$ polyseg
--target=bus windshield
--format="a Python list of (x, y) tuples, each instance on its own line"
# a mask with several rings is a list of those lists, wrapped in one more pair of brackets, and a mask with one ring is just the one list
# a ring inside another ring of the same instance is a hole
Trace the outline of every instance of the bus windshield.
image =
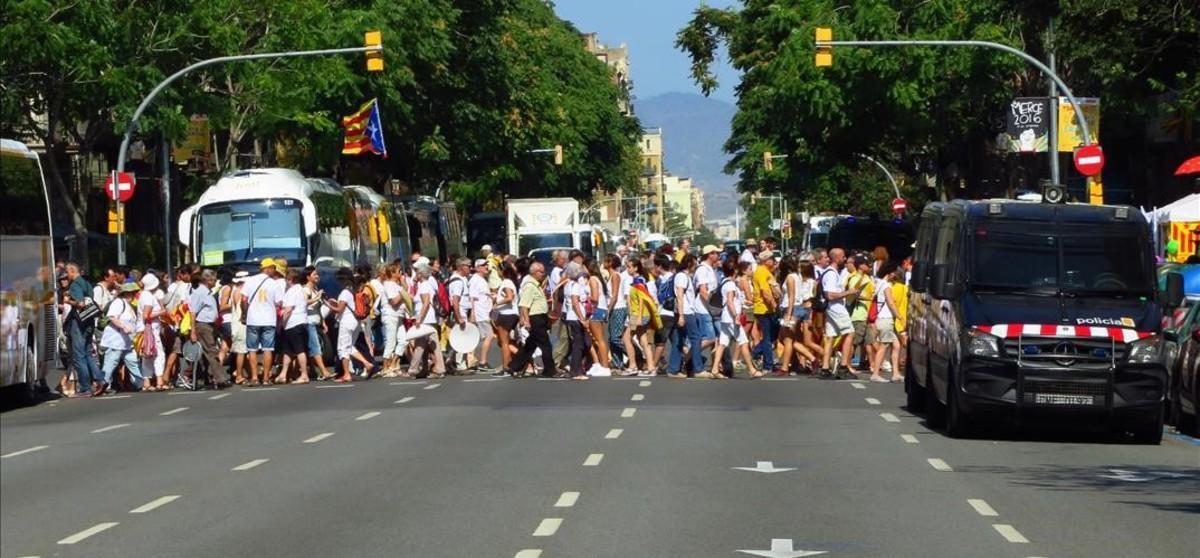
[(3, 155), (3, 163), (0, 167), (0, 182), (3, 186), (4, 219), (0, 220), (0, 234), (19, 236), (50, 236), (50, 227), (46, 194), (42, 183), (40, 169), (37, 160), (5, 151)]
[(294, 199), (277, 200), (251, 200), (212, 204), (201, 209), (199, 219), (199, 251), (201, 264), (206, 266), (252, 262), (271, 257), (284, 257), (290, 262), (306, 262), (305, 244), (300, 203)]
[(1053, 232), (1037, 232), (1029, 227), (1007, 226), (986, 226), (974, 231), (974, 262), (971, 281), (981, 288), (997, 288), (1017, 290), (1051, 289), (1067, 293), (1086, 294), (1118, 294), (1145, 295), (1153, 290), (1149, 267), (1139, 255), (1143, 253), (1141, 236), (1134, 227), (1095, 227), (1078, 231), (1066, 229)]
[(572, 233), (567, 232), (564, 233), (525, 234), (519, 236), (518, 251), (519, 254), (527, 254), (533, 250), (543, 248), (570, 248), (574, 246)]

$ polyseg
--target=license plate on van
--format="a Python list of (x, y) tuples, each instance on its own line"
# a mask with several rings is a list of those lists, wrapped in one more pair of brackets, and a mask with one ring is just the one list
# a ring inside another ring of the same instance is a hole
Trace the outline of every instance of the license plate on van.
[(1064, 405), (1093, 405), (1095, 400), (1093, 395), (1074, 395), (1056, 394), (1036, 393), (1034, 400), (1036, 404)]

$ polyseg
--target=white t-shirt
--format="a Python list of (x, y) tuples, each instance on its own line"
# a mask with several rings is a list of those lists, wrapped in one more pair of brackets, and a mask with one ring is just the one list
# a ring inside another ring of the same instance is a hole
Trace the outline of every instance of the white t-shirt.
[(549, 298), (554, 288), (558, 286), (562, 278), (563, 268), (556, 266), (550, 271), (548, 278), (549, 279), (546, 285), (546, 291)]
[(391, 304), (391, 300), (402, 295), (402, 288), (397, 281), (389, 280), (382, 282), (380, 293), (380, 315), (385, 318), (400, 317), (404, 308), (404, 303), (402, 299), (397, 305)]
[(104, 348), (126, 351), (132, 349), (132, 336), (119, 329), (112, 323), (112, 319), (119, 319), (136, 332), (138, 320), (137, 313), (129, 301), (122, 299), (117, 299), (110, 304), (106, 315), (110, 321), (102, 333), (100, 345)]
[[(608, 295), (606, 291), (608, 287), (603, 277), (598, 277), (600, 282), (597, 293), (597, 299), (596, 308), (607, 310), (609, 301)], [(590, 292), (591, 289), (590, 278), (588, 284)]]
[(780, 303), (780, 308), (787, 308), (793, 305), (800, 305), (803, 301), (803, 299), (799, 299), (794, 302), (792, 301), (793, 295), (789, 289), (789, 279), (793, 279), (797, 290), (800, 290), (801, 280), (798, 273), (792, 273), (785, 277), (781, 285), (782, 295)]
[(468, 294), (472, 307), (475, 309), (476, 321), (486, 321), (490, 320), (490, 314), (494, 304), (489, 286), (486, 278), (477, 274), (473, 274), (468, 282)]
[(617, 295), (617, 299), (614, 305), (614, 310), (626, 308), (628, 307), (628, 297), (632, 288), (632, 276), (625, 271), (620, 271), (620, 288)]
[[(140, 325), (135, 328), (138, 332), (144, 329), (144, 318), (146, 309), (149, 308), (152, 314), (162, 311), (162, 306), (153, 293), (142, 290), (138, 296), (138, 321)], [(162, 327), (161, 322), (158, 318), (153, 318), (151, 322), (152, 331), (157, 335), (161, 335), (161, 331)]]
[(261, 273), (247, 278), (241, 292), (250, 300), (247, 312), (246, 325), (260, 327), (277, 325), (277, 316), (276, 307), (281, 303), (283, 292), (279, 288), (278, 282)]
[(517, 306), (518, 299), (516, 286), (512, 280), (507, 278), (502, 280), (497, 293), (511, 293), (513, 298), (509, 303), (497, 306), (501, 315), (515, 315), (519, 313)]
[(801, 277), (798, 282), (799, 298), (796, 304), (801, 305), (815, 296), (816, 282), (814, 279), (807, 279)]
[(345, 330), (352, 330), (358, 325), (358, 321), (353, 312), (355, 304), (354, 295), (349, 289), (343, 289), (338, 295), (337, 300), (346, 303), (345, 308), (339, 316), (339, 328)]
[(174, 281), (168, 287), (165, 296), (160, 300), (165, 302), (164, 307), (169, 311), (174, 312), (178, 306), (189, 299), (191, 293), (192, 287), (190, 283), (182, 281)]
[(891, 283), (884, 279), (877, 279), (875, 286), (876, 293), (874, 302), (879, 305), (877, 319), (893, 319), (894, 317), (891, 310), (886, 303), (886, 292), (891, 289)]
[(113, 294), (105, 285), (99, 283), (93, 287), (93, 300), (97, 307), (103, 310), (115, 298)]
[(386, 303), (384, 299), (384, 283), (377, 278), (372, 278), (368, 283), (376, 294), (374, 309), (377, 314), (381, 316)]
[[(841, 274), (832, 268), (828, 268), (823, 274), (820, 279), (821, 284), (826, 295), (840, 293), (844, 292), (843, 285), (843, 279)], [(826, 312), (827, 315), (837, 315), (849, 320), (849, 313), (845, 305), (844, 299), (829, 300), (827, 305)]]
[(452, 306), (455, 300), (459, 300), (459, 312), (465, 321), (470, 319), (470, 310), (472, 306), (467, 287), (467, 278), (453, 273), (446, 283), (447, 290)]
[(683, 316), (695, 314), (696, 298), (695, 288), (689, 276), (685, 273), (680, 272), (675, 274), (673, 280), (673, 288), (677, 290), (681, 288), (684, 290), (684, 299), (676, 301), (676, 308), (682, 311)]
[(307, 301), (304, 286), (296, 284), (288, 288), (283, 298), (282, 305), (284, 309), (291, 308), (291, 313), (287, 321), (284, 326), (285, 330), (300, 326), (307, 324), (308, 317), (307, 312)]
[[(307, 319), (307, 323), (311, 325), (320, 325), (322, 319), (321, 310), (325, 305), (319, 300), (311, 304), (308, 304), (306, 309)], [(312, 287), (306, 284), (303, 288), (306, 301), (312, 298), (317, 291)]]
[(709, 295), (715, 292), (718, 286), (718, 282), (715, 270), (705, 262), (699, 265), (695, 271), (693, 279), (695, 295), (695, 300), (693, 306), (693, 313), (702, 314), (706, 314), (708, 311), (705, 301), (701, 295), (700, 290), (700, 285), (707, 285)]
[[(726, 280), (721, 288), (723, 306), (720, 321), (725, 324), (734, 324), (741, 315), (745, 300), (744, 294), (738, 287), (735, 280)], [(731, 314), (729, 308), (729, 301), (734, 299), (734, 303), (735, 312)]]
[[(418, 284), (416, 296), (414, 298), (414, 317), (419, 317), (424, 307), (424, 302), (423, 297), (428, 294), (431, 305), (437, 305), (437, 282), (431, 277)], [(430, 308), (423, 319), (422, 324), (437, 325), (437, 318), (435, 308)]]
[(235, 285), (225, 285), (221, 286), (218, 286), (215, 296), (219, 310), (222, 303), (222, 297), (228, 293), (229, 300), (224, 301), (230, 305), (230, 310), (226, 312), (221, 312), (222, 321), (228, 324), (232, 324), (234, 321), (234, 315), (232, 310), (235, 305), (232, 299), (235, 291)]
[(755, 271), (757, 266), (757, 260), (753, 252), (750, 248), (746, 248), (741, 254), (739, 258), (739, 262), (746, 262), (750, 263), (750, 272)]
[(585, 278), (581, 278), (575, 281), (568, 281), (564, 287), (564, 304), (566, 307), (566, 321), (580, 321), (580, 317), (575, 310), (575, 304), (577, 303), (582, 310), (586, 307), (586, 301), (590, 296), (590, 289)]

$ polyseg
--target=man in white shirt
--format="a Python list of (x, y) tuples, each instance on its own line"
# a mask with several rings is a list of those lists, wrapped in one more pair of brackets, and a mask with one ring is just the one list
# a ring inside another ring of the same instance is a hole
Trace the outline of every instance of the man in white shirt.
[(176, 268), (176, 279), (168, 287), (162, 304), (168, 317), (168, 326), (164, 328), (164, 346), (166, 357), (164, 372), (165, 378), (170, 379), (175, 368), (178, 356), (182, 349), (182, 339), (177, 321), (183, 315), (178, 311), (181, 306), (187, 302), (191, 294), (192, 288), (191, 278), (193, 272), (198, 273), (198, 268), (194, 270), (192, 265), (184, 264)]
[(757, 264), (757, 259), (756, 254), (758, 247), (755, 238), (748, 238), (746, 241), (746, 246), (740, 255), (739, 261), (750, 263), (750, 272), (755, 271)]
[(277, 281), (278, 272), (274, 260), (267, 258), (260, 263), (260, 273), (250, 277), (244, 283), (241, 294), (246, 327), (246, 340), (250, 363), (250, 380), (252, 384), (258, 382), (257, 351), (263, 351), (263, 384), (269, 384), (278, 322), (278, 313), (282, 303), (283, 293)]
[(414, 327), (407, 332), (407, 340), (413, 344), (408, 376), (415, 378), (421, 376), (426, 352), (432, 351), (433, 355), (432, 372), (429, 377), (440, 378), (445, 374), (445, 363), (438, 335), (438, 319), (434, 307), (437, 303), (438, 284), (432, 277), (432, 267), (427, 263), (421, 262), (414, 266), (414, 280), (418, 285), (414, 302)]
[(495, 335), (491, 320), (491, 314), (493, 306), (492, 291), (489, 284), (490, 269), (488, 259), (477, 259), (475, 263), (475, 272), (468, 281), (468, 295), (470, 299), (473, 316), (472, 320), (479, 330), (481, 341), (477, 361), (479, 370), (489, 372), (493, 371), (488, 364), (488, 354), (493, 342)]
[(848, 362), (853, 350), (853, 325), (845, 302), (845, 298), (857, 296), (861, 290), (855, 289), (842, 290), (849, 273), (843, 268), (847, 257), (842, 249), (836, 248), (829, 251), (830, 267), (824, 271), (818, 279), (827, 304), (826, 308), (825, 335), (823, 341), (823, 356), (820, 377), (824, 379), (842, 379), (841, 371), (834, 372), (829, 369), (837, 338), (841, 337), (841, 350), (842, 360)]
[(551, 321), (550, 333), (553, 344), (552, 356), (557, 366), (562, 369), (567, 358), (570, 346), (567, 329), (563, 321), (565, 310), (565, 283), (566, 279), (563, 274), (564, 268), (568, 261), (568, 252), (564, 250), (557, 250), (553, 256), (554, 266), (549, 273), (545, 288), (550, 307), (549, 314)]
[[(459, 258), (454, 263), (454, 269), (445, 284), (452, 308), (453, 316), (450, 326), (460, 328), (470, 320), (472, 303), (468, 291), (471, 263), (468, 258)], [(474, 359), (473, 354), (461, 353), (452, 350), (451, 354), (455, 373), (467, 374), (470, 370)]]

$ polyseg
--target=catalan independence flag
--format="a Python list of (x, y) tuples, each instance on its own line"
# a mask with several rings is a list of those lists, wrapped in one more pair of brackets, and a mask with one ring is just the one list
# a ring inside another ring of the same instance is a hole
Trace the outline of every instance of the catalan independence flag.
[(387, 159), (387, 154), (381, 120), (376, 98), (363, 105), (356, 113), (343, 118), (342, 124), (345, 129), (344, 144), (342, 154), (347, 155), (359, 155), (365, 152), (373, 153)]

